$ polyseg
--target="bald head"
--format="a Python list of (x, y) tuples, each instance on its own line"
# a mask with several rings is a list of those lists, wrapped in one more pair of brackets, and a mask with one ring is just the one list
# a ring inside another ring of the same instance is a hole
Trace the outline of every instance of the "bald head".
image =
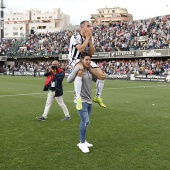
[(55, 59), (52, 63), (52, 65), (54, 65), (58, 67), (59, 66), (59, 62), (56, 60)]

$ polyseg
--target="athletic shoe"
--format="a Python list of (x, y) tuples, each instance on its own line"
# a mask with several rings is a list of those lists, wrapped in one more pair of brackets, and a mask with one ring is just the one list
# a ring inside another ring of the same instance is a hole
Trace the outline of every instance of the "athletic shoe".
[(81, 143), (77, 144), (77, 145), (83, 153), (87, 153), (90, 152), (90, 151), (85, 142), (83, 143)]
[(94, 97), (93, 101), (96, 103), (98, 103), (101, 107), (106, 108), (106, 105), (103, 103), (102, 98)]
[(72, 119), (68, 116), (67, 116), (62, 119), (60, 120), (62, 121), (66, 121)]
[(36, 117), (37, 120), (42, 121), (46, 121), (46, 119), (42, 116), (40, 117)]
[(76, 108), (77, 110), (81, 110), (82, 108), (82, 102), (81, 98), (77, 98), (76, 101)]
[(85, 142), (86, 146), (89, 147), (93, 147), (93, 144), (91, 144), (86, 141)]

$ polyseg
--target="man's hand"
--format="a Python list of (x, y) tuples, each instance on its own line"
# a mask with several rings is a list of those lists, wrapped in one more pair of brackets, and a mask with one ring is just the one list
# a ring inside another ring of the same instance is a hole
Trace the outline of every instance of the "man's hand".
[(52, 73), (55, 74), (56, 74), (56, 68), (55, 70), (51, 69)]
[(92, 36), (92, 32), (91, 28), (87, 27), (89, 28), (86, 28), (85, 35), (86, 39), (89, 39), (90, 40)]
[(108, 76), (103, 70), (103, 74), (101, 74), (101, 79), (103, 80), (107, 78)]

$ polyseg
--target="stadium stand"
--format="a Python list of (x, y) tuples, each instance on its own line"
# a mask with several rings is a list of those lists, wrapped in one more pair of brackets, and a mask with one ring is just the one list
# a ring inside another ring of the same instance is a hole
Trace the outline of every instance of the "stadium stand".
[[(143, 20), (137, 20), (133, 21), (114, 24), (109, 24), (108, 26), (100, 25), (93, 28), (93, 33), (94, 43), (98, 52), (119, 51), (139, 50), (146, 49), (156, 49), (169, 48), (170, 36), (170, 14), (165, 16), (161, 16)], [(17, 40), (16, 39), (8, 40), (4, 42), (14, 49), (18, 47), (17, 51), (13, 50), (13, 54), (9, 53), (7, 55), (29, 55), (27, 56), (34, 55), (53, 55), (61, 53), (68, 53), (68, 49), (69, 39), (73, 31), (66, 30), (62, 30), (58, 32), (49, 33), (51, 32), (44, 33), (30, 34), (27, 41), (21, 39)], [(24, 46), (28, 49), (25, 53), (23, 50), (19, 48)], [(6, 46), (5, 49), (7, 48), (7, 52), (12, 52)]]
[[(170, 49), (170, 15), (166, 15), (142, 20), (137, 20), (133, 21), (114, 24), (109, 24), (108, 26), (102, 25), (97, 26), (93, 28), (93, 37), (95, 46), (98, 53), (104, 52), (127, 51), (143, 50), (162, 49)], [(25, 39), (5, 39), (1, 40), (0, 45), (0, 52), (12, 59), (15, 58), (38, 58), (39, 69), (43, 70), (48, 64), (49, 66), (50, 58), (57, 57), (61, 54), (68, 54), (69, 48), (69, 43), (70, 37), (75, 30), (62, 30), (57, 32), (37, 33), (31, 34)], [(132, 57), (124, 59), (115, 58), (108, 60), (103, 59), (102, 61), (96, 61), (99, 65), (104, 70), (109, 74), (121, 74), (132, 73), (136, 72), (142, 74), (169, 74), (169, 62), (168, 58), (161, 59), (150, 58), (146, 57), (141, 59), (142, 58), (136, 58)], [(21, 62), (23, 61), (16, 61), (16, 70), (20, 70), (22, 67), (26, 70), (34, 68), (35, 63), (32, 61)], [(64, 66), (66, 71), (71, 72), (69, 65)], [(66, 65), (66, 63), (61, 61), (61, 65)], [(43, 58), (48, 58), (49, 62), (46, 60)]]

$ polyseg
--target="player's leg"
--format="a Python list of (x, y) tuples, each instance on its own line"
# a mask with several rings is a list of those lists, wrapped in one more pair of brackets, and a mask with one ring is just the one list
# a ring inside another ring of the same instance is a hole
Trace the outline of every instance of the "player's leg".
[(75, 66), (76, 69), (78, 67), (79, 69), (75, 78), (74, 83), (74, 88), (76, 96), (76, 104), (77, 102), (76, 106), (77, 110), (81, 110), (82, 108), (82, 102), (81, 97), (80, 93), (81, 95), (82, 82), (83, 70), (84, 72), (83, 66), (81, 62), (78, 62)]
[(105, 108), (106, 106), (103, 102), (101, 96), (104, 86), (104, 80), (106, 79), (106, 75), (99, 67), (95, 67), (96, 64), (94, 62), (90, 65), (93, 66), (89, 69), (92, 74), (97, 78), (96, 85), (96, 95), (93, 100), (94, 102), (99, 104), (100, 106)]

